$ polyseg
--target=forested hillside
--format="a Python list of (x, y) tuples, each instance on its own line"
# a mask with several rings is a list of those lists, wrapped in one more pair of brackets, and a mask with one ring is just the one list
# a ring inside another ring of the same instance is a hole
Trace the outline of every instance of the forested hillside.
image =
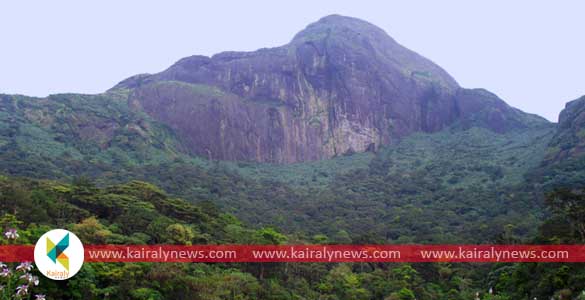
[[(331, 15), (308, 26), (286, 45), (249, 52), (225, 52), (209, 57), (197, 55), (184, 58), (162, 72), (132, 76), (100, 95), (58, 94), (42, 97), (0, 94), (0, 227), (7, 231), (5, 243), (31, 244), (50, 228), (67, 228), (89, 244), (398, 244), (454, 244), (585, 243), (585, 97), (568, 103), (557, 124), (513, 108), (488, 90), (463, 88), (441, 67), (397, 43), (380, 28), (359, 19)], [(209, 300), (238, 299), (399, 300), (430, 299), (453, 300), (486, 299), (514, 300), (523, 299), (585, 299), (585, 269), (583, 264), (459, 264), (309, 263), (222, 264), (87, 263), (78, 275), (66, 282), (42, 280), (34, 292), (47, 294), (47, 299), (194, 299)], [(0, 299), (6, 299), (14, 282), (5, 265), (0, 272)]]
[(209, 201), (234, 214), (254, 227), (276, 226), (289, 233), (324, 234), (331, 238), (339, 234), (354, 240), (372, 239), (377, 242), (483, 242), (493, 240), (510, 224), (514, 224), (513, 233), (521, 237), (534, 232), (534, 227), (542, 216), (542, 190), (537, 186), (526, 186), (524, 181), (540, 164), (547, 151), (547, 145), (556, 130), (546, 123), (531, 128), (499, 133), (471, 124), (457, 124), (437, 133), (421, 133), (404, 138), (401, 142), (382, 148), (376, 153), (351, 153), (329, 160), (288, 165), (277, 165), (242, 162), (210, 161), (185, 154), (172, 132), (145, 116), (125, 109), (116, 95), (108, 93), (100, 96), (63, 95), (50, 97), (46, 100), (14, 96), (4, 96), (4, 127), (1, 164), (4, 172), (12, 175), (67, 180), (85, 176), (100, 185), (124, 182), (132, 178), (156, 183), (171, 193), (195, 203)]
[[(571, 232), (562, 211), (545, 209), (545, 195), (560, 187), (577, 188), (584, 185), (583, 159), (578, 156), (554, 161), (545, 159), (559, 147), (566, 130), (575, 131), (578, 125), (559, 129), (547, 124), (500, 133), (469, 123), (457, 123), (439, 132), (415, 134), (371, 153), (348, 153), (330, 160), (284, 165), (218, 161), (195, 157), (183, 151), (172, 131), (142, 115), (117, 106), (116, 98), (126, 96), (110, 93), (99, 96), (61, 95), (42, 100), (20, 96), (3, 96), (2, 127), (2, 170), (9, 176), (2, 179), (2, 208), (4, 223), (21, 229), (21, 243), (29, 243), (49, 228), (66, 227), (79, 234), (85, 242), (95, 243), (462, 243), (579, 242), (579, 237)], [(52, 282), (43, 282), (40, 289), (58, 297), (84, 299), (109, 297), (116, 299), (179, 299), (192, 292), (202, 299), (410, 299), (468, 299), (477, 292), (495, 286), (499, 299), (518, 299), (524, 296), (577, 295), (582, 288), (582, 265), (526, 264), (471, 265), (463, 264), (271, 264), (267, 266), (244, 264), (155, 265), (151, 264), (92, 264), (69, 283), (66, 294)], [(97, 120), (111, 125), (101, 128), (78, 120)], [(100, 140), (87, 139), (84, 132), (103, 132)], [(23, 178), (17, 180), (13, 176), (54, 179), (61, 182)], [(181, 276), (165, 276), (163, 272), (180, 272)], [(154, 182), (160, 189), (143, 181)]]
[[(49, 295), (48, 299), (337, 299), (468, 299), (481, 290), (482, 299), (521, 299), (525, 296), (570, 295), (576, 296), (585, 286), (583, 265), (523, 264), (475, 265), (471, 264), (391, 264), (369, 263), (341, 264), (276, 263), (268, 264), (207, 264), (89, 263), (74, 278), (62, 282), (47, 280), (43, 277), (35, 292)], [(317, 242), (310, 236), (285, 235), (269, 227), (251, 229), (231, 215), (223, 213), (211, 203), (191, 204), (180, 199), (170, 197), (157, 187), (147, 183), (136, 181), (97, 189), (90, 180), (80, 179), (70, 184), (56, 182), (0, 177), (1, 224), (5, 227), (16, 228), (20, 236), (15, 243), (31, 243), (50, 228), (62, 227), (74, 231), (85, 243), (142, 244), (168, 243), (173, 244), (246, 243), (259, 244), (298, 243)], [(575, 231), (560, 230), (574, 215), (562, 209), (561, 203), (572, 195), (559, 191), (548, 196), (553, 215), (541, 229), (537, 239), (538, 243), (562, 242), (583, 242)], [(496, 288), (496, 296), (487, 294), (488, 287)], [(329, 242), (319, 237), (318, 242), (325, 243)]]

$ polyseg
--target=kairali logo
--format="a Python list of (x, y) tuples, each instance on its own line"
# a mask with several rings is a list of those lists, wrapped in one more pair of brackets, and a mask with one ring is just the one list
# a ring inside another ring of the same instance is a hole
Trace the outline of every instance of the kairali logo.
[(54, 280), (63, 280), (68, 279), (75, 275), (82, 267), (84, 259), (84, 249), (82, 243), (76, 235), (64, 229), (55, 229), (44, 234), (36, 243), (34, 251), (34, 257), (36, 266), (43, 275)]

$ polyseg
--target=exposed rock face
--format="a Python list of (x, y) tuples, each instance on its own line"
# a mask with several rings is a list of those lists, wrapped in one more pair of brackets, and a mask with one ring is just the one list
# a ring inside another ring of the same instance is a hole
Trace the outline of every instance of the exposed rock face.
[(453, 78), (437, 65), (400, 45), (379, 28), (362, 20), (334, 15), (318, 20), (299, 33), (285, 46), (249, 52), (223, 52), (212, 57), (194, 56), (182, 59), (165, 71), (152, 75), (138, 75), (122, 82), (115, 87), (134, 89), (129, 103), (137, 109), (142, 109), (156, 119), (172, 128), (194, 153), (218, 159), (287, 163), (328, 158), (352, 151), (361, 152), (373, 149), (415, 132), (435, 132), (455, 122), (484, 126), (500, 132), (527, 125), (525, 114), (510, 107), (494, 95), (484, 91), (461, 89)]
[(545, 160), (550, 163), (553, 162), (559, 162), (567, 159), (581, 157), (585, 154), (585, 96), (567, 103), (564, 110), (559, 114), (559, 122), (557, 132), (550, 143), (549, 151)]

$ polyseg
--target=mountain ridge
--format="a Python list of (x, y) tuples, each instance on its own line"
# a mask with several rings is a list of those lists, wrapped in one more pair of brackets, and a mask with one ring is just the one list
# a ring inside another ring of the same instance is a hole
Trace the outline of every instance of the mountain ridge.
[(223, 51), (210, 57), (198, 55), (183, 58), (162, 72), (150, 75), (142, 74), (128, 78), (112, 89), (131, 89), (130, 100), (131, 106), (138, 110), (144, 110), (156, 120), (171, 127), (186, 144), (192, 153), (221, 160), (243, 160), (276, 163), (289, 163), (325, 159), (353, 152), (375, 151), (382, 145), (387, 145), (415, 132), (436, 132), (458, 121), (488, 128), (497, 132), (503, 132), (547, 121), (512, 108), (497, 96), (475, 89), (462, 89), (449, 74), (436, 64), (399, 44), (381, 29), (365, 21), (349, 17), (331, 15), (309, 25), (284, 46), (248, 52)]

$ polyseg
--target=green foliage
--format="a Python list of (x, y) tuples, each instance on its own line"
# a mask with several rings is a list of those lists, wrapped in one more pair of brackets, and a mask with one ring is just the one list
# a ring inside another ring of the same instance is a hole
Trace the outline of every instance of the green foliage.
[[(247, 162), (211, 162), (189, 155), (170, 129), (155, 122), (138, 109), (127, 106), (131, 91), (119, 89), (99, 95), (61, 94), (42, 99), (0, 95), (0, 171), (24, 178), (0, 177), (0, 227), (19, 227), (22, 243), (32, 243), (49, 228), (62, 227), (72, 230), (86, 243), (139, 244), (170, 243), (179, 244), (232, 243), (282, 244), (287, 243), (510, 243), (531, 241), (542, 243), (571, 243), (583, 241), (583, 194), (574, 190), (585, 182), (585, 159), (570, 155), (571, 159), (556, 161), (563, 155), (579, 149), (583, 134), (580, 126), (567, 127), (566, 135), (554, 135), (554, 129), (539, 125), (502, 134), (460, 124), (433, 134), (415, 134), (374, 153), (357, 153), (328, 160), (287, 165), (260, 164)], [(482, 299), (577, 298), (584, 289), (585, 276), (582, 264), (500, 264), (492, 266), (452, 264), (86, 264), (81, 273), (67, 283), (43, 281), (42, 288), (55, 299), (458, 299), (473, 299), (475, 293), (491, 286), (497, 291), (493, 296), (481, 293)], [(207, 85), (180, 85), (196, 94), (210, 97), (222, 92)], [(173, 88), (180, 83), (168, 82), (155, 88)], [(71, 181), (71, 184), (46, 180), (33, 180), (26, 177)], [(261, 105), (281, 105), (258, 98)], [(550, 211), (543, 211), (546, 192)], [(412, 74), (420, 79), (428, 74)], [(555, 162), (542, 164), (543, 158)]]
[[(446, 291), (458, 285), (448, 274), (466, 271), (455, 266), (450, 272), (441, 271), (442, 277), (435, 286), (428, 286), (426, 281), (440, 276), (432, 275), (426, 280), (420, 274), (438, 274), (438, 269), (429, 269), (425, 266), (389, 265), (370, 266), (365, 264), (211, 264), (93, 263), (86, 264), (80, 273), (68, 282), (65, 289), (64, 283), (42, 280), (39, 290), (57, 299), (309, 299), (379, 299), (386, 298), (409, 299), (412, 293), (419, 299), (431, 294), (439, 295), (437, 299), (446, 295)], [(256, 230), (247, 228), (233, 216), (222, 213), (209, 201), (196, 205), (171, 197), (154, 185), (138, 181), (98, 188), (87, 178), (76, 179), (72, 185), (52, 181), (2, 178), (0, 194), (8, 195), (10, 191), (20, 190), (21, 201), (5, 201), (0, 212), (4, 217), (0, 219), (1, 225), (19, 227), (23, 243), (32, 243), (47, 230), (59, 226), (72, 230), (86, 243), (135, 244), (173, 243), (182, 244), (205, 243), (245, 243), (282, 244), (293, 239), (297, 242), (306, 242), (298, 237), (286, 236), (270, 226)], [(26, 214), (11, 215), (6, 213), (23, 211), (34, 198), (37, 204), (47, 215), (34, 220), (28, 219)], [(348, 233), (340, 230), (334, 236), (333, 241), (348, 242)], [(328, 237), (316, 234), (315, 239), (325, 242)]]
[(402, 288), (397, 292), (393, 293), (387, 298), (385, 299), (390, 300), (412, 300), (416, 299), (414, 292), (407, 288)]
[(128, 105), (128, 93), (114, 91), (103, 94), (95, 95), (61, 94), (42, 99), (19, 96), (0, 95), (0, 168), (10, 173), (38, 178), (69, 178), (72, 174), (93, 176), (113, 171), (126, 172), (134, 166), (149, 163), (158, 163), (174, 159), (180, 156), (181, 143), (177, 142), (171, 130), (153, 121), (140, 110), (133, 110)]
[(583, 157), (585, 146), (585, 123), (583, 117), (585, 110), (585, 96), (566, 104), (566, 108), (562, 111), (559, 120), (558, 128), (557, 132), (552, 139), (550, 143), (550, 150), (547, 154), (546, 159), (547, 164), (554, 164), (566, 162), (567, 160), (574, 159), (583, 159)]
[(255, 232), (254, 241), (259, 244), (265, 244), (278, 245), (283, 244), (287, 241), (287, 237), (286, 236), (279, 233), (275, 230), (272, 228), (263, 228)]
[[(542, 190), (525, 187), (525, 175), (540, 164), (553, 130), (542, 126), (501, 134), (478, 128), (463, 130), (453, 127), (434, 134), (416, 134), (375, 154), (365, 153), (316, 162), (285, 165), (204, 161), (181, 152), (182, 147), (170, 131), (153, 121), (145, 113), (127, 106), (129, 91), (114, 90), (107, 93), (94, 96), (67, 94), (38, 99), (16, 96), (3, 96), (1, 105), (9, 114), (0, 116), (6, 142), (0, 152), (0, 168), (12, 174), (59, 179), (84, 176), (95, 178), (97, 187), (125, 181), (129, 178), (152, 182), (170, 193), (197, 203), (209, 201), (257, 227), (275, 226), (291, 233), (334, 236), (340, 231), (347, 233), (341, 241), (398, 242), (478, 242), (498, 239), (504, 235), (512, 239), (535, 234), (535, 225), (541, 217), (539, 199)], [(123, 213), (141, 216), (140, 223), (153, 221), (153, 210), (197, 224), (200, 217), (169, 199), (162, 205), (154, 200), (131, 204)], [(113, 191), (103, 197), (110, 203), (131, 201)], [(207, 86), (184, 84), (199, 94), (214, 94)], [(32, 144), (43, 139), (59, 144), (57, 148)], [(100, 217), (110, 213), (110, 208), (101, 206)], [(160, 82), (161, 88), (180, 84), (175, 82)], [(132, 233), (137, 225), (122, 223)], [(91, 206), (90, 199), (80, 199), (87, 207)]]
[(563, 189), (558, 189), (548, 194), (546, 199), (546, 203), (554, 213), (558, 214), (569, 223), (569, 229), (574, 232), (575, 242), (580, 243), (585, 243), (585, 194), (581, 191), (574, 191), (567, 188), (561, 188)]
[[(250, 224), (272, 224), (292, 232), (305, 232), (311, 234), (323, 234), (333, 237), (341, 230), (349, 235), (341, 239), (347, 242), (480, 242), (516, 239), (536, 233), (535, 226), (541, 216), (541, 202), (532, 200), (541, 197), (542, 190), (524, 186), (526, 176), (539, 165), (552, 132), (549, 127), (499, 134), (483, 129), (472, 128), (468, 130), (448, 130), (434, 134), (419, 134), (406, 138), (399, 144), (388, 147), (366, 162), (362, 156), (350, 156), (331, 161), (275, 167), (269, 171), (284, 174), (303, 174), (308, 177), (317, 170), (332, 174), (312, 184), (304, 184), (290, 175), (288, 180), (276, 175), (269, 181), (262, 178), (265, 166), (258, 165), (256, 173), (248, 173), (250, 164), (240, 164), (240, 172), (229, 166), (219, 167), (206, 174), (218, 178), (213, 183), (225, 182), (220, 195), (208, 197), (228, 208)], [(336, 172), (332, 166), (340, 166), (340, 159), (357, 160), (353, 167)], [(259, 185), (248, 177), (260, 179)], [(230, 181), (224, 181), (225, 176), (231, 177)], [(173, 174), (181, 173), (174, 168)], [(238, 174), (246, 174), (248, 178), (242, 177)], [(238, 193), (230, 193), (237, 188)]]
[[(535, 297), (539, 299), (549, 299), (552, 295), (556, 299), (570, 299), (581, 291), (585, 289), (585, 269), (583, 263), (568, 264), (546, 263), (536, 263), (534, 264), (506, 264), (496, 267), (490, 275), (493, 284), (495, 283), (496, 289), (506, 293), (510, 297), (500, 299), (517, 299), (529, 295), (531, 299)], [(539, 236), (535, 239), (538, 244), (561, 242), (569, 244), (575, 244), (582, 243), (582, 236), (579, 232), (584, 219), (581, 215), (585, 206), (582, 189), (573, 189), (561, 188), (550, 192), (547, 196), (546, 202), (552, 213), (551, 217), (541, 226)]]

